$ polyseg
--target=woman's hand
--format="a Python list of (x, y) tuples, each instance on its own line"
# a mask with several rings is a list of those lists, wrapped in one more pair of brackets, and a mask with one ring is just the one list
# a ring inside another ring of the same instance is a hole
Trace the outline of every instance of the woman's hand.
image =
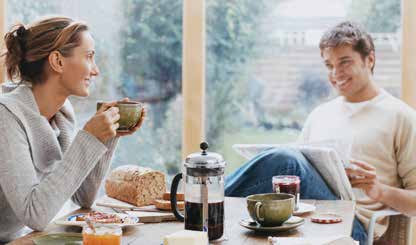
[(352, 166), (351, 168), (345, 168), (346, 172), (352, 186), (352, 187), (361, 189), (372, 199), (379, 202), (382, 198), (383, 190), (384, 185), (378, 181), (375, 168), (369, 164), (361, 161), (351, 160)]
[[(145, 119), (147, 113), (145, 107), (142, 108), (142, 113), (140, 118), (138, 122), (135, 127), (133, 127), (130, 131), (126, 132), (117, 132), (117, 136), (125, 136), (134, 134), (136, 131), (140, 129)], [(125, 102), (129, 101), (129, 99), (127, 98), (125, 98), (120, 101)]]
[(96, 113), (86, 124), (83, 129), (89, 133), (94, 136), (103, 143), (117, 135), (116, 134), (116, 129), (120, 126), (117, 122), (120, 117), (118, 108), (114, 107), (117, 103), (115, 100), (114, 102), (104, 103)]

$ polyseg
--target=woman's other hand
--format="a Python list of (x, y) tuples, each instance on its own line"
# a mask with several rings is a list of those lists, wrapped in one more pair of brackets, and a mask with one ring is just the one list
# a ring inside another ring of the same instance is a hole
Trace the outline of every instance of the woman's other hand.
[(86, 124), (83, 129), (89, 133), (94, 136), (99, 140), (104, 143), (108, 140), (118, 135), (116, 131), (119, 126), (120, 125), (116, 122), (120, 119), (119, 110), (115, 105), (118, 103), (115, 101), (113, 102), (103, 103), (99, 110), (96, 113)]

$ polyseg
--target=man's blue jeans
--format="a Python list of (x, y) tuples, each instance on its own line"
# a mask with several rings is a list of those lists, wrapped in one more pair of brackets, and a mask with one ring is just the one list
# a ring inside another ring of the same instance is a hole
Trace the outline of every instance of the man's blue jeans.
[[(225, 196), (244, 197), (252, 194), (263, 193), (272, 193), (272, 177), (276, 175), (295, 175), (299, 176), (301, 181), (300, 192), (301, 199), (331, 200), (335, 200), (339, 199), (330, 189), (318, 172), (312, 166), (299, 150), (287, 148), (272, 148), (261, 153), (245, 164), (233, 173), (225, 178)], [(352, 237), (362, 244), (366, 244), (367, 238), (367, 233), (362, 223), (355, 218), (353, 225)]]

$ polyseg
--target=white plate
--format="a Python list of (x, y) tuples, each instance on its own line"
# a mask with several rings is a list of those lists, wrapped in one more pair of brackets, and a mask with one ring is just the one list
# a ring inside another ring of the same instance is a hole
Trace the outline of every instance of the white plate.
[(316, 210), (316, 207), (314, 205), (306, 203), (300, 202), (299, 201), (299, 206), (298, 210), (297, 210), (292, 213), (295, 215), (300, 215), (305, 213), (312, 212)]
[[(85, 213), (78, 213), (80, 214), (69, 215), (67, 216), (54, 221), (55, 224), (59, 225), (74, 226), (78, 226), (82, 227), (87, 224), (86, 223), (85, 221), (76, 221), (76, 217), (85, 215)], [(131, 216), (132, 215), (120, 214), (117, 213), (115, 214), (124, 218), (128, 217), (128, 221), (125, 223), (113, 223), (99, 224), (102, 225), (114, 225), (122, 227), (135, 226), (141, 225), (144, 223), (140, 223), (140, 221), (139, 217)]]

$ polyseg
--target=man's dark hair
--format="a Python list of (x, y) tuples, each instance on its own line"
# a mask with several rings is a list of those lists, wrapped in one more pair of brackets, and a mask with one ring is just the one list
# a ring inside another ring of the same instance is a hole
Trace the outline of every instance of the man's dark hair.
[[(320, 41), (319, 46), (322, 55), (324, 49), (338, 47), (346, 45), (351, 45), (352, 49), (360, 54), (363, 61), (370, 53), (375, 51), (373, 40), (371, 36), (359, 25), (356, 23), (348, 21), (345, 21), (338, 24), (334, 27), (325, 32)], [(370, 71), (373, 72), (375, 64), (374, 64)]]

